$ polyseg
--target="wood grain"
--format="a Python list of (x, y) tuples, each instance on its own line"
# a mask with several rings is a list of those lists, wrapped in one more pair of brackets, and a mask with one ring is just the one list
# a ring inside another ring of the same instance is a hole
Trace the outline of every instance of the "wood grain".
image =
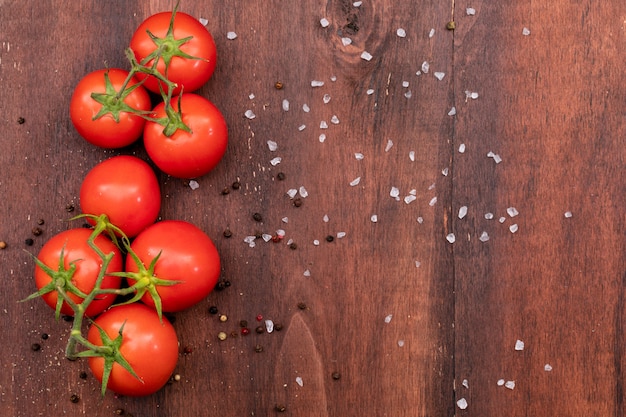
[[(126, 67), (123, 52), (136, 26), (149, 15), (172, 7), (171, 1), (119, 2), (103, 7), (102, 2), (30, 2), (0, 0), (0, 100), (3, 104), (0, 164), (0, 239), (9, 245), (0, 254), (2, 281), (0, 403), (1, 415), (112, 415), (117, 409), (134, 416), (232, 415), (373, 416), (624, 415), (624, 149), (623, 78), (626, 6), (619, 1), (489, 2), (395, 2), (390, 0), (306, 2), (183, 1), (179, 10), (208, 20), (218, 48), (218, 65), (212, 80), (199, 91), (223, 110), (231, 137), (225, 159), (192, 190), (187, 182), (160, 174), (163, 198), (161, 218), (190, 220), (211, 235), (222, 257), (223, 278), (232, 284), (192, 309), (176, 314), (174, 323), (180, 339), (179, 380), (146, 398), (100, 397), (96, 379), (79, 377), (87, 368), (85, 361), (68, 362), (62, 355), (70, 325), (54, 320), (52, 312), (40, 301), (18, 302), (33, 291), (33, 264), (25, 250), (36, 253), (48, 237), (77, 224), (66, 221), (79, 210), (78, 191), (83, 177), (93, 165), (120, 152), (148, 159), (140, 143), (119, 151), (101, 151), (82, 140), (71, 125), (68, 109), (72, 88), (85, 73), (107, 66)], [(239, 335), (240, 319), (256, 328), (258, 314), (283, 326), (279, 332)], [(274, 234), (280, 228), (287, 234), (280, 244), (259, 239), (250, 248), (243, 238), (259, 233)], [(297, 208), (287, 193), (303, 187), (308, 194)], [(213, 305), (230, 318), (223, 324), (207, 311)], [(30, 236), (39, 219), (45, 220), (43, 236)], [(499, 385), (499, 380), (516, 382), (513, 390)], [(274, 153), (267, 146), (268, 139), (279, 144)], [(217, 339), (220, 330), (230, 334), (224, 342)], [(445, 30), (450, 19), (457, 23), (454, 31)], [(524, 350), (515, 350), (516, 340), (524, 341)]]

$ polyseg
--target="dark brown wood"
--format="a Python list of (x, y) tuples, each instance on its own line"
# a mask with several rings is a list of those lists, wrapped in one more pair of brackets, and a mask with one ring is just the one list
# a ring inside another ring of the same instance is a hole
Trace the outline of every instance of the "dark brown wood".
[[(86, 361), (68, 362), (62, 355), (70, 328), (40, 301), (18, 302), (33, 291), (33, 263), (24, 249), (34, 253), (54, 234), (77, 224), (66, 222), (79, 209), (78, 192), (83, 177), (96, 163), (122, 152), (148, 159), (140, 143), (121, 151), (101, 151), (82, 140), (70, 123), (68, 109), (72, 88), (85, 73), (105, 66), (127, 67), (123, 52), (136, 26), (150, 14), (171, 8), (170, 2), (31, 2), (0, 0), (0, 88), (2, 140), (0, 183), (0, 239), (9, 245), (0, 252), (2, 282), (0, 404), (2, 416), (71, 415), (108, 416), (123, 408), (125, 415), (372, 416), (624, 415), (624, 143), (623, 78), (626, 6), (619, 1), (593, 2), (437, 2), (351, 1), (309, 2), (183, 1), (179, 10), (208, 20), (220, 54), (216, 74), (200, 92), (220, 107), (229, 124), (230, 142), (225, 159), (192, 190), (187, 181), (159, 175), (163, 194), (162, 219), (187, 219), (212, 236), (223, 259), (223, 278), (232, 285), (174, 318), (182, 349), (176, 373), (181, 379), (146, 398), (100, 397), (95, 378), (80, 379)], [(218, 331), (237, 332), (242, 319), (255, 326), (259, 314), (282, 325), (282, 331), (217, 339)], [(274, 235), (279, 228), (287, 233), (282, 243), (258, 241), (250, 248), (243, 238), (259, 232)], [(302, 187), (309, 193), (298, 208), (286, 192)], [(214, 305), (230, 319), (224, 324), (207, 312)], [(45, 220), (43, 236), (30, 236), (39, 219)], [(242, 188), (221, 195), (236, 180)], [(267, 140), (278, 143), (278, 151), (269, 151)], [(454, 32), (445, 28), (451, 19), (457, 24)], [(262, 223), (251, 219), (254, 212), (262, 214)], [(515, 381), (513, 390), (498, 384)]]

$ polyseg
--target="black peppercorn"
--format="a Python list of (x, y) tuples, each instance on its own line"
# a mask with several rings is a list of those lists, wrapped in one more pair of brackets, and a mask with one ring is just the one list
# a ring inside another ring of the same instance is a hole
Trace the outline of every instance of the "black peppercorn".
[(280, 412), (284, 412), (286, 411), (286, 407), (284, 405), (280, 404), (276, 404), (275, 409), (276, 411)]
[(339, 380), (341, 378), (341, 374), (338, 372), (333, 372), (332, 374), (332, 378), (335, 380)]
[(32, 229), (32, 234), (35, 236), (40, 236), (43, 232), (43, 231), (40, 227), (36, 227)]
[(254, 213), (253, 216), (252, 216), (255, 221), (260, 222), (262, 221), (262, 215), (259, 213)]
[(210, 306), (208, 311), (209, 311), (210, 314), (214, 315), (218, 313), (218, 308), (215, 306)]
[(18, 117), (17, 121), (19, 125), (20, 124), (24, 124), (25, 122), (25, 118), (23, 117)]
[(255, 348), (255, 352), (259, 353), (263, 352), (263, 346), (260, 345), (256, 345)]
[(41, 345), (38, 343), (33, 343), (31, 346), (31, 350), (35, 351), (39, 351), (41, 349)]
[(242, 184), (238, 181), (234, 181), (236, 182), (233, 182), (231, 186), (233, 190), (237, 190), (240, 189), (241, 185)]
[(281, 181), (285, 179), (285, 174), (283, 172), (279, 172), (277, 175), (277, 179)]
[(230, 229), (228, 228), (224, 230), (223, 235), (225, 238), (229, 238), (232, 237), (232, 233)]
[(32, 238), (29, 238), (25, 239), (24, 243), (28, 246), (32, 246), (34, 244), (34, 240)]
[(43, 340), (47, 340), (49, 337), (50, 336), (46, 333), (43, 333), (41, 336), (41, 337)]
[(301, 207), (303, 202), (301, 198), (295, 198), (293, 201), (293, 205), (296, 207)]
[(329, 242), (333, 242), (334, 238), (332, 235), (328, 235), (326, 238), (326, 241)]
[(72, 394), (70, 397), (70, 401), (73, 403), (78, 403), (80, 401), (80, 397), (76, 394)]
[(307, 307), (307, 305), (303, 302), (299, 302), (297, 306), (299, 310), (305, 310)]

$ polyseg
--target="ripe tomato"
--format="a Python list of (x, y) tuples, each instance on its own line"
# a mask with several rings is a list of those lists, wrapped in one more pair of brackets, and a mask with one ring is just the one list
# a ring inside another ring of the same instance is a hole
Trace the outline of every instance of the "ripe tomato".
[[(157, 65), (157, 70), (178, 86), (172, 91), (176, 94), (181, 91), (190, 92), (197, 90), (210, 79), (216, 67), (217, 53), (215, 44), (212, 35), (196, 18), (181, 12), (175, 12), (173, 31), (169, 30), (173, 12), (163, 12), (151, 16), (141, 23), (131, 38), (130, 47), (139, 63), (148, 58), (144, 64), (149, 67), (153, 65), (155, 59), (149, 59), (150, 55), (154, 53), (157, 48), (161, 48), (161, 58)], [(160, 93), (158, 80), (151, 75), (144, 84), (147, 89), (156, 93)], [(146, 74), (137, 74), (138, 79), (146, 78)], [(187, 40), (181, 43), (184, 38), (190, 38)], [(157, 39), (151, 38), (150, 33)]]
[[(129, 73), (121, 69), (101, 69), (88, 74), (80, 80), (73, 93), (70, 103), (70, 115), (73, 125), (81, 136), (93, 145), (105, 148), (119, 148), (127, 146), (136, 141), (142, 134), (145, 121), (141, 116), (129, 112), (129, 108), (144, 112), (149, 112), (151, 108), (151, 102), (148, 93), (142, 86), (138, 86), (118, 98), (117, 94), (122, 87)], [(102, 94), (99, 102), (92, 97), (93, 93)], [(126, 87), (130, 87), (138, 83), (133, 78)], [(110, 111), (94, 119), (102, 113), (104, 107)], [(108, 86), (104, 75), (108, 76), (109, 84)]]
[(144, 160), (131, 156), (122, 155), (110, 158), (96, 165), (84, 178), (80, 191), (80, 205), (83, 213), (98, 216), (105, 213), (112, 224), (118, 227), (129, 237), (134, 237), (145, 228), (155, 222), (160, 211), (161, 195), (158, 180), (153, 170)]
[[(118, 351), (129, 364), (140, 380), (131, 374), (118, 363), (113, 364), (109, 378), (107, 388), (116, 393), (127, 396), (143, 396), (151, 394), (157, 391), (166, 384), (175, 368), (178, 358), (178, 340), (175, 330), (167, 318), (163, 317), (161, 322), (153, 309), (139, 303), (116, 306), (97, 317), (95, 321), (111, 340), (117, 339), (122, 328), (122, 341)], [(89, 357), (88, 361), (90, 369), (96, 378), (102, 382), (104, 371), (105, 359), (101, 357)], [(97, 326), (91, 326), (86, 337), (92, 343), (100, 347), (104, 344)]]
[[(181, 99), (182, 120), (185, 125), (190, 128), (191, 133), (178, 129), (169, 137), (163, 133), (163, 125), (149, 120), (144, 127), (144, 146), (152, 161), (164, 172), (175, 177), (184, 178), (194, 178), (202, 176), (212, 170), (222, 158), (226, 151), (228, 139), (228, 129), (224, 118), (219, 109), (207, 99), (195, 94), (183, 94)], [(158, 118), (166, 118), (166, 110), (163, 102), (154, 108), (152, 116)], [(174, 109), (178, 109), (179, 96), (173, 98), (171, 104)]]
[[(220, 274), (220, 261), (218, 252), (212, 241), (204, 232), (194, 225), (184, 221), (172, 220), (158, 222), (144, 230), (132, 243), (131, 248), (147, 269), (156, 256), (160, 254), (155, 266), (153, 275), (160, 279), (180, 282), (170, 286), (155, 285), (162, 302), (162, 311), (169, 312), (176, 312), (192, 306), (204, 299), (214, 289)], [(136, 272), (140, 269), (129, 255), (126, 261), (126, 272)], [(154, 302), (150, 294), (146, 293), (142, 298), (143, 302), (154, 307)]]
[[(94, 250), (87, 243), (92, 231), (83, 227), (62, 232), (54, 236), (44, 244), (38, 255), (38, 260), (54, 271), (54, 278), (62, 278), (65, 283), (65, 289), (71, 299), (77, 303), (82, 302), (83, 298), (71, 292), (71, 287), (74, 286), (84, 294), (88, 294), (93, 289), (102, 266), (102, 260)], [(107, 268), (107, 272), (121, 272), (123, 266), (122, 257), (118, 248), (106, 237), (99, 235), (94, 242), (105, 254), (115, 253)], [(86, 316), (95, 316), (110, 306), (115, 298), (115, 294), (105, 294), (96, 298), (91, 302), (86, 310)], [(52, 283), (53, 278), (40, 267), (36, 265), (35, 274), (35, 283), (39, 290)], [(108, 275), (103, 278), (101, 288), (119, 288), (121, 279), (117, 277)], [(53, 309), (57, 308), (58, 294), (55, 290), (42, 295), (43, 300)], [(75, 315), (68, 303), (64, 302), (59, 313), (66, 315)], [(72, 268), (76, 269), (71, 272)]]

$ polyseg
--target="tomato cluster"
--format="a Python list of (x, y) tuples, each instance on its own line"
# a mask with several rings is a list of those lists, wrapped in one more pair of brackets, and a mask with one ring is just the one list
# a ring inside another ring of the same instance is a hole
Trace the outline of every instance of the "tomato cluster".
[[(133, 156), (118, 155), (101, 162), (87, 173), (80, 188), (81, 215), (92, 227), (66, 230), (49, 239), (35, 259), (35, 283), (38, 290), (27, 299), (41, 297), (55, 312), (56, 316), (65, 315), (74, 317), (67, 350), (69, 358), (87, 357), (91, 371), (102, 384), (103, 396), (107, 388), (119, 394), (132, 396), (147, 395), (159, 390), (170, 378), (178, 360), (178, 339), (173, 326), (162, 313), (181, 311), (199, 303), (215, 288), (221, 271), (219, 254), (211, 239), (197, 226), (182, 220), (158, 220), (162, 195), (157, 177), (149, 163)], [(176, 9), (146, 18), (133, 35), (127, 53), (132, 69), (104, 69), (87, 74), (78, 84), (71, 99), (70, 116), (77, 131), (90, 143), (105, 148), (120, 148), (130, 145), (142, 136), (147, 153), (156, 166), (166, 174), (183, 178), (194, 178), (205, 174), (216, 166), (227, 150), (227, 126), (218, 108), (204, 97), (192, 93), (209, 80), (216, 66), (216, 49), (211, 34), (198, 20)], [(151, 110), (151, 96), (155, 92), (161, 101)], [(92, 324), (83, 335), (84, 317)]]

